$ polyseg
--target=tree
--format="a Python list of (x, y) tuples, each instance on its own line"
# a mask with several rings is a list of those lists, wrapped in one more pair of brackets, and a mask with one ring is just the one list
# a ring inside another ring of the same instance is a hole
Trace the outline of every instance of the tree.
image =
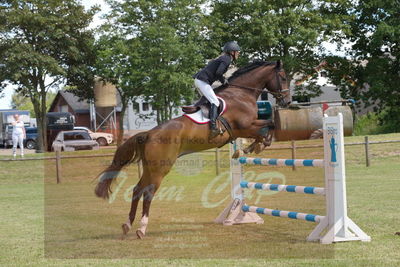
[[(343, 0), (312, 1), (302, 0), (277, 1), (273, 0), (255, 0), (247, 1), (235, 0), (229, 1), (221, 0), (213, 1), (211, 13), (208, 20), (209, 36), (209, 47), (213, 47), (216, 52), (225, 41), (236, 40), (242, 47), (242, 57), (239, 63), (246, 62), (250, 59), (257, 58), (264, 60), (282, 59), (284, 63), (284, 67), (288, 75), (288, 81), (309, 77), (310, 85), (314, 84), (317, 77), (315, 69), (321, 62), (323, 49), (321, 45), (323, 41), (337, 40), (349, 29), (342, 18), (346, 16), (345, 7), (349, 5), (349, 1)], [(297, 87), (298, 93), (303, 93), (303, 89), (308, 89), (308, 94), (317, 94), (321, 93), (318, 86), (311, 86), (307, 88)]]
[(387, 1), (364, 0), (357, 1), (357, 5), (353, 8), (347, 10), (349, 18), (353, 18), (347, 22), (351, 27), (351, 31), (346, 34), (346, 38), (351, 44), (345, 56), (328, 57), (328, 73), (334, 84), (339, 87), (343, 95), (362, 100), (364, 106), (374, 105), (376, 111), (380, 112), (381, 124), (385, 126), (387, 131), (400, 131), (400, 89), (398, 85), (400, 80), (400, 6), (398, 1)]
[(8, 82), (17, 86), (17, 92), (22, 95), (28, 96), (33, 105), (37, 120), (39, 137), (38, 141), (39, 151), (47, 146), (46, 137), (46, 96), (49, 90), (56, 88), (65, 83), (76, 88), (91, 88), (93, 81), (92, 67), (95, 57), (93, 50), (94, 37), (91, 31), (87, 29), (97, 9), (96, 7), (86, 11), (80, 3), (74, 0), (3, 0), (1, 4), (0, 27), (0, 67), (0, 83)]
[[(11, 103), (11, 107), (14, 109), (22, 110), (26, 110), (30, 111), (31, 117), (36, 116), (35, 113), (33, 105), (29, 98), (29, 96), (25, 96), (20, 94), (16, 92), (14, 92), (12, 96)], [(50, 106), (56, 95), (56, 93), (49, 91), (46, 95), (46, 110), (48, 110)]]
[(172, 118), (174, 108), (182, 104), (182, 101), (190, 102), (193, 96), (192, 85), (193, 81), (192, 76), (203, 65), (201, 53), (202, 41), (201, 33), (203, 29), (202, 24), (203, 13), (200, 6), (203, 1), (183, 0), (172, 1), (164, 0), (156, 1), (109, 1), (112, 11), (110, 16), (122, 35), (139, 43), (136, 47), (141, 59), (138, 68), (142, 74), (142, 81), (146, 81), (140, 87), (141, 93), (156, 111), (157, 120), (159, 124)]
[(123, 135), (124, 131), (123, 124), (124, 115), (130, 101), (136, 96), (141, 94), (140, 88), (144, 77), (140, 71), (140, 56), (138, 53), (138, 43), (135, 38), (127, 40), (118, 34), (118, 31), (114, 31), (112, 25), (104, 25), (102, 34), (96, 43), (97, 59), (95, 69), (96, 67), (96, 74), (104, 81), (113, 83), (115, 85), (121, 100), (121, 110), (119, 118), (119, 129), (117, 139), (117, 145), (122, 144)]

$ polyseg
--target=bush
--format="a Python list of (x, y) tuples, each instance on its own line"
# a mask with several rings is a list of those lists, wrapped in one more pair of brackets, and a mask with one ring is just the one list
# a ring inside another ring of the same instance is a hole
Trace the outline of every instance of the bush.
[(357, 136), (358, 135), (365, 135), (384, 134), (389, 133), (400, 132), (400, 121), (399, 123), (400, 115), (400, 110), (396, 109), (386, 109), (379, 113), (370, 112), (364, 115), (360, 116), (356, 116), (353, 134)]
[(377, 114), (371, 112), (364, 115), (360, 116), (356, 116), (354, 126), (353, 134), (357, 136), (360, 135), (364, 135), (379, 134), (380, 132), (379, 119)]
[(380, 113), (378, 115), (379, 120), (379, 124), (381, 127), (381, 133), (391, 133), (400, 132), (400, 108), (398, 107), (391, 107), (385, 109)]

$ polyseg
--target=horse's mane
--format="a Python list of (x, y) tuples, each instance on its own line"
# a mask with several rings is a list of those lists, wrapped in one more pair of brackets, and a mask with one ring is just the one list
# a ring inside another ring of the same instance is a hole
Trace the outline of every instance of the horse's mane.
[[(264, 66), (273, 65), (277, 63), (275, 62), (265, 61), (259, 60), (255, 60), (247, 65), (238, 69), (229, 77), (228, 81), (230, 82), (237, 78), (238, 77), (243, 75), (259, 67)], [(219, 92), (229, 86), (225, 85), (221, 85), (215, 89), (217, 94), (217, 92)]]
[(271, 62), (259, 60), (256, 60), (241, 68), (237, 70), (233, 73), (229, 79), (229, 81), (231, 81), (236, 78), (249, 72), (257, 68), (262, 66), (273, 65), (275, 64), (275, 62)]

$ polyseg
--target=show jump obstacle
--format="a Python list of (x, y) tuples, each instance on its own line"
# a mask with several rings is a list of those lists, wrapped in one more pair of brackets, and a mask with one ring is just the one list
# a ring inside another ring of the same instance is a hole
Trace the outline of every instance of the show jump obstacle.
[[(255, 223), (259, 224), (264, 223), (263, 219), (256, 214), (260, 214), (304, 220), (319, 223), (316, 227), (308, 236), (307, 241), (319, 241), (324, 244), (329, 244), (334, 242), (351, 241), (359, 240), (364, 241), (369, 241), (372, 239), (356, 225), (347, 215), (346, 187), (345, 174), (344, 142), (343, 131), (343, 118), (340, 112), (338, 116), (332, 117), (325, 116), (323, 122), (324, 152), (324, 159), (274, 159), (241, 157), (238, 159), (231, 159), (232, 197), (232, 201), (228, 207), (219, 215), (215, 221), (224, 225), (228, 225), (248, 223)], [(242, 180), (243, 174), (242, 165), (245, 164), (284, 166), (292, 166), (323, 167), (325, 172), (325, 188), (306, 186), (267, 184), (250, 182)], [(247, 188), (287, 192), (296, 193), (325, 195), (326, 203), (326, 215), (324, 216), (289, 211), (277, 210), (252, 206), (245, 204), (243, 190)], [(231, 151), (235, 151), (240, 144), (240, 140), (231, 147)]]

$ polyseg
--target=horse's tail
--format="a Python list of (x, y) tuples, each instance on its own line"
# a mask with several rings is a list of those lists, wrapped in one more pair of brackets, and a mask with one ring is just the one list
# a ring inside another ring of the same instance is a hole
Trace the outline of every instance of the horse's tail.
[(129, 163), (136, 163), (144, 158), (144, 152), (145, 144), (148, 138), (148, 132), (142, 132), (137, 134), (130, 138), (119, 147), (116, 151), (112, 162), (110, 166), (105, 169), (98, 177), (98, 183), (95, 189), (95, 195), (101, 198), (108, 199), (111, 192), (112, 194), (111, 187), (112, 183), (118, 175), (120, 171), (123, 167)]

